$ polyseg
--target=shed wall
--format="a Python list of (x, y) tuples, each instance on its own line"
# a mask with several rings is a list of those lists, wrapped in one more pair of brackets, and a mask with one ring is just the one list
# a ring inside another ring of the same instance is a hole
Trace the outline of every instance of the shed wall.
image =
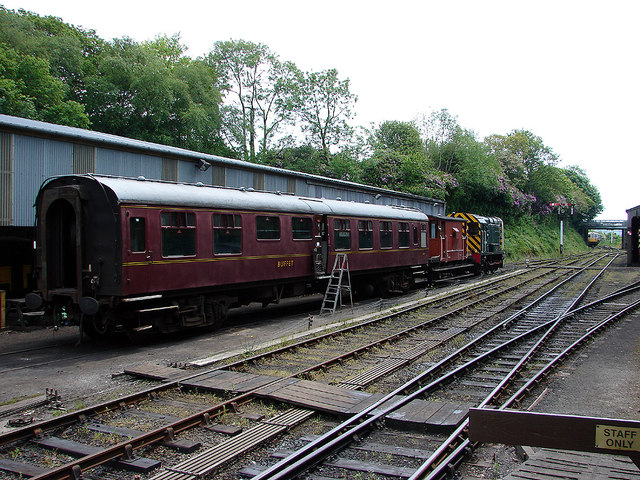
[(162, 178), (163, 172), (163, 163), (162, 158), (153, 156), (98, 147), (96, 150), (96, 162), (94, 170), (87, 170), (74, 173), (96, 173), (131, 177), (144, 176), (148, 178)]
[(61, 141), (21, 135), (13, 135), (13, 156), (14, 160), (12, 181), (14, 194), (13, 203), (13, 212), (14, 226), (33, 226), (35, 212), (33, 205), (39, 188), (43, 181), (53, 176), (73, 173), (73, 144)]
[[(285, 192), (303, 196), (390, 205), (403, 205), (417, 208), (428, 214), (444, 214), (445, 202), (408, 196), (360, 185), (243, 162), (120, 137), (7, 116), (0, 114), (0, 226), (33, 226), (34, 220), (33, 204), (40, 186), (45, 179), (58, 175), (92, 173), (131, 177), (143, 176), (147, 178), (239, 188)], [(196, 166), (200, 155), (211, 166), (203, 171)]]
[(0, 226), (8, 226), (13, 225), (13, 183), (12, 179), (13, 165), (13, 136), (7, 133), (0, 132)]

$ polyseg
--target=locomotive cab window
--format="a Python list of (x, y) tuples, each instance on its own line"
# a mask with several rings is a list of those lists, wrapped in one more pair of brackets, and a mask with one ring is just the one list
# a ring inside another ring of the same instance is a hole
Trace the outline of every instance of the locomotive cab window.
[(359, 245), (359, 249), (371, 249), (373, 246), (373, 221), (359, 220), (358, 223)]
[(280, 217), (274, 216), (256, 216), (256, 222), (257, 240), (280, 240)]
[(431, 222), (430, 226), (431, 226), (430, 238), (434, 239), (438, 237), (439, 235), (439, 231), (438, 226), (436, 222)]
[(131, 252), (139, 253), (146, 251), (146, 237), (145, 218), (139, 217), (131, 217), (129, 223), (130, 244), (129, 247)]
[(175, 256), (194, 256), (196, 251), (196, 233), (195, 214), (192, 212), (170, 212), (161, 212), (161, 225), (162, 233), (161, 237), (162, 247), (162, 254), (164, 257)]
[(380, 221), (380, 248), (391, 248), (393, 245), (393, 238), (392, 223), (388, 221)]
[(213, 248), (214, 254), (240, 254), (242, 251), (242, 231), (241, 216), (236, 214), (213, 214)]
[(350, 221), (346, 219), (334, 219), (334, 246), (335, 250), (349, 250), (351, 246)]
[(410, 245), (410, 235), (409, 224), (401, 221), (398, 225), (399, 232), (398, 236), (399, 248), (408, 248)]
[(292, 217), (292, 235), (294, 240), (308, 240), (312, 239), (313, 234), (312, 229), (312, 219), (308, 217)]

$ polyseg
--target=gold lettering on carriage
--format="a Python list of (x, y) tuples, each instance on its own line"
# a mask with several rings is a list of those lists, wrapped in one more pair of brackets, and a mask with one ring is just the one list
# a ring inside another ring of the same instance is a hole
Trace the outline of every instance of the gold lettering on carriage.
[(281, 260), (277, 261), (277, 268), (292, 267), (294, 266), (294, 260)]
[(596, 429), (595, 448), (632, 451), (640, 451), (640, 428), (623, 427), (619, 426), (603, 425), (596, 425)]

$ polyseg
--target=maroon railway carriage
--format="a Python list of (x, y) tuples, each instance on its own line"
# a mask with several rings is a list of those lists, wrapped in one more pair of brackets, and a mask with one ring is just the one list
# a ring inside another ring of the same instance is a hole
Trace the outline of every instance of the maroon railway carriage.
[(429, 235), (429, 258), (428, 277), (435, 282), (453, 277), (460, 277), (473, 275), (475, 270), (473, 258), (468, 250), (467, 237), (467, 221), (461, 218), (433, 215), (429, 215), (430, 230)]
[(42, 185), (36, 201), (37, 234), (36, 265), (39, 292), (29, 295), (29, 304), (35, 306), (41, 301), (78, 319), (83, 314), (85, 331), (91, 334), (104, 334), (116, 330), (132, 331), (155, 330), (166, 332), (192, 326), (217, 326), (224, 320), (228, 308), (254, 302), (271, 303), (285, 297), (324, 290), (336, 253), (347, 253), (352, 281), (356, 290), (385, 290), (409, 286), (417, 267), (424, 271), (429, 260), (428, 217), (420, 211), (407, 208), (297, 197), (290, 195), (197, 185), (92, 175), (56, 177)]

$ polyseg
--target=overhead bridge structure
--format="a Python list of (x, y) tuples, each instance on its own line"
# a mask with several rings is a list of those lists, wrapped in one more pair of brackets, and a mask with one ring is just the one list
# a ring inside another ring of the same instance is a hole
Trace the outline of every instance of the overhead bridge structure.
[(627, 220), (591, 220), (586, 223), (587, 230), (619, 230), (623, 232), (627, 229)]
[(582, 230), (582, 234), (586, 243), (588, 238), (589, 232), (594, 230), (601, 231), (603, 230), (608, 231), (618, 231), (621, 235), (623, 245), (620, 246), (624, 249), (625, 235), (626, 231), (627, 233), (627, 220), (590, 220), (584, 224), (584, 228)]

